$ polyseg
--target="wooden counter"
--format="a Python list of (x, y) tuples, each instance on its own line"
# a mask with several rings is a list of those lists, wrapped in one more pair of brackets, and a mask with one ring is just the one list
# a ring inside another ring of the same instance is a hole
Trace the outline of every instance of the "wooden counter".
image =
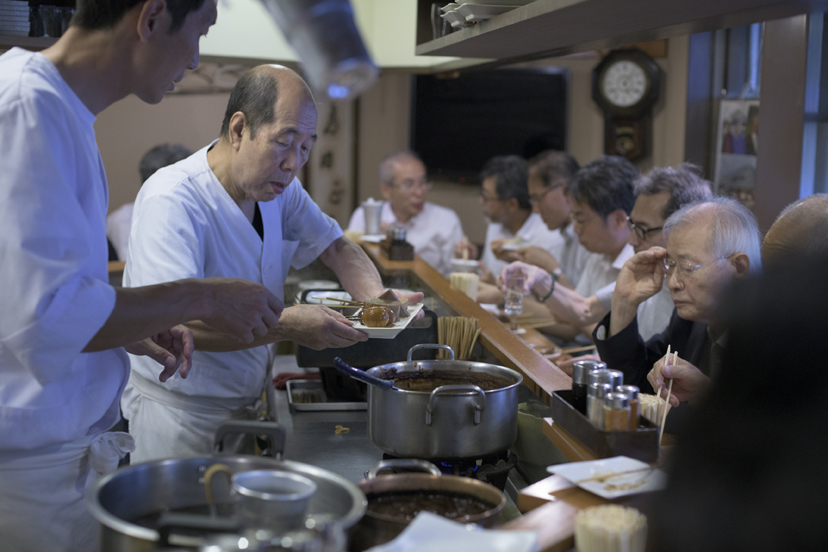
[(551, 391), (571, 388), (571, 378), (564, 373), (524, 340), (510, 331), (504, 324), (459, 290), (450, 286), (449, 281), (427, 263), (416, 256), (414, 261), (390, 261), (380, 254), (379, 245), (361, 242), (362, 246), (383, 275), (405, 272), (413, 274), (422, 285), (430, 291), (432, 295), (447, 304), (460, 316), (476, 318), (481, 331), (480, 343), (494, 355), (502, 365), (516, 370), (524, 376), (524, 384), (547, 404), (551, 405)]

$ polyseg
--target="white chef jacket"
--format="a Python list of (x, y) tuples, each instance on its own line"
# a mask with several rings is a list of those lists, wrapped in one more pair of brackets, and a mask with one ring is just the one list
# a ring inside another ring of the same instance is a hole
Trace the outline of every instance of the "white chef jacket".
[(122, 261), (126, 259), (127, 248), (132, 217), (133, 207), (133, 203), (126, 203), (107, 216), (106, 221), (106, 229), (107, 237), (112, 244), (117, 255), (118, 259)]
[[(264, 241), (217, 179), (207, 163), (207, 152), (214, 142), (188, 158), (158, 171), (144, 183), (136, 199), (124, 277), (124, 287), (135, 287), (188, 278), (226, 277), (241, 278), (263, 284), (278, 297), (283, 298), (284, 284), (290, 266), (302, 268), (318, 257), (333, 241), (344, 234), (337, 223), (321, 211), (296, 179), (273, 201), (259, 203), (264, 229)], [(226, 400), (228, 408), (236, 408), (260, 398), (267, 367), (268, 349), (263, 346), (236, 351), (219, 353), (195, 351), (191, 373), (186, 380), (176, 375), (163, 384), (157, 380), (158, 366), (148, 357), (131, 357), (133, 375), (144, 378), (146, 382), (186, 396)]]
[(93, 115), (63, 80), (55, 67), (44, 56), (15, 48), (0, 57), (0, 149), (3, 153), (3, 168), (0, 172), (0, 326), (0, 452), (33, 449), (70, 442), (87, 435), (109, 429), (119, 420), (118, 400), (128, 377), (128, 361), (123, 348), (86, 354), (81, 351), (107, 320), (115, 304), (115, 290), (108, 285), (105, 221), (108, 198), (106, 177), (95, 139)]
[(51, 62), (40, 54), (15, 48), (0, 57), (0, 146), (4, 163), (0, 176), (0, 382), (0, 548), (21, 552), (46, 550), (68, 552), (94, 546), (98, 528), (84, 506), (84, 491), (90, 475), (115, 470), (120, 454), (131, 449), (131, 439), (124, 434), (104, 433), (119, 420), (118, 402), (128, 376), (128, 359), (123, 349), (82, 354), (82, 349), (105, 323), (115, 305), (115, 292), (108, 284), (105, 221), (108, 198), (106, 177), (95, 139), (94, 116), (67, 85)]
[[(463, 232), (459, 218), (455, 212), (451, 209), (426, 202), (422, 211), (405, 223), (398, 222), (389, 202), (384, 202), (381, 211), (381, 222), (406, 228), (406, 241), (412, 245), (416, 254), (446, 277), (451, 273), (451, 261), (454, 257), (454, 245), (463, 239)], [(348, 230), (364, 232), (365, 228), (364, 209), (360, 206), (353, 213), (348, 226)]]
[(519, 236), (522, 240), (520, 247), (537, 246), (549, 252), (557, 259), (561, 258), (566, 243), (560, 232), (549, 230), (538, 213), (531, 213), (528, 218), (517, 233), (513, 234), (500, 223), (490, 223), (487, 228), (484, 249), (480, 262), (489, 269), (495, 276), (499, 276), (502, 270), (508, 263), (497, 259), (491, 249), (491, 242), (496, 239), (503, 239), (512, 240)]

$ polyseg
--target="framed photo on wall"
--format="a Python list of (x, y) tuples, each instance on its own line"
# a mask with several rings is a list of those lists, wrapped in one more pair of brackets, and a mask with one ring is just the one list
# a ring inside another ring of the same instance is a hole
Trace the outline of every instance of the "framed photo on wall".
[(758, 142), (759, 116), (759, 100), (721, 100), (719, 105), (716, 137), (715, 170), (714, 182), (718, 194), (735, 198), (752, 210), (754, 203), (754, 188)]

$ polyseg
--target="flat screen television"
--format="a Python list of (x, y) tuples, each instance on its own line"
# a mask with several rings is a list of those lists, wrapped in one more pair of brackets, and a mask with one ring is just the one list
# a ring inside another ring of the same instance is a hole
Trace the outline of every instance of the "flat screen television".
[(453, 79), (432, 75), (418, 75), (413, 78), (414, 92), (412, 106), (411, 146), (422, 158), (431, 177), (454, 181), (476, 183), (479, 171), (492, 156), (514, 154), (529, 158), (546, 149), (564, 150), (566, 146), (567, 80), (565, 72), (557, 70), (500, 69), (487, 71), (463, 73)]

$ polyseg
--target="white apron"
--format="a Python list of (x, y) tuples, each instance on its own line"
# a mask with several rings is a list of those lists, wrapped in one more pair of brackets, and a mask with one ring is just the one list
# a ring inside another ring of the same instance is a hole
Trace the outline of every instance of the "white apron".
[(109, 432), (92, 436), (88, 436), (71, 443), (35, 451), (0, 453), (0, 550), (19, 552), (97, 552), (99, 532), (98, 523), (87, 510), (84, 497), (87, 487), (98, 477), (116, 470), (120, 459), (132, 450), (134, 442), (129, 434), (118, 432)]

